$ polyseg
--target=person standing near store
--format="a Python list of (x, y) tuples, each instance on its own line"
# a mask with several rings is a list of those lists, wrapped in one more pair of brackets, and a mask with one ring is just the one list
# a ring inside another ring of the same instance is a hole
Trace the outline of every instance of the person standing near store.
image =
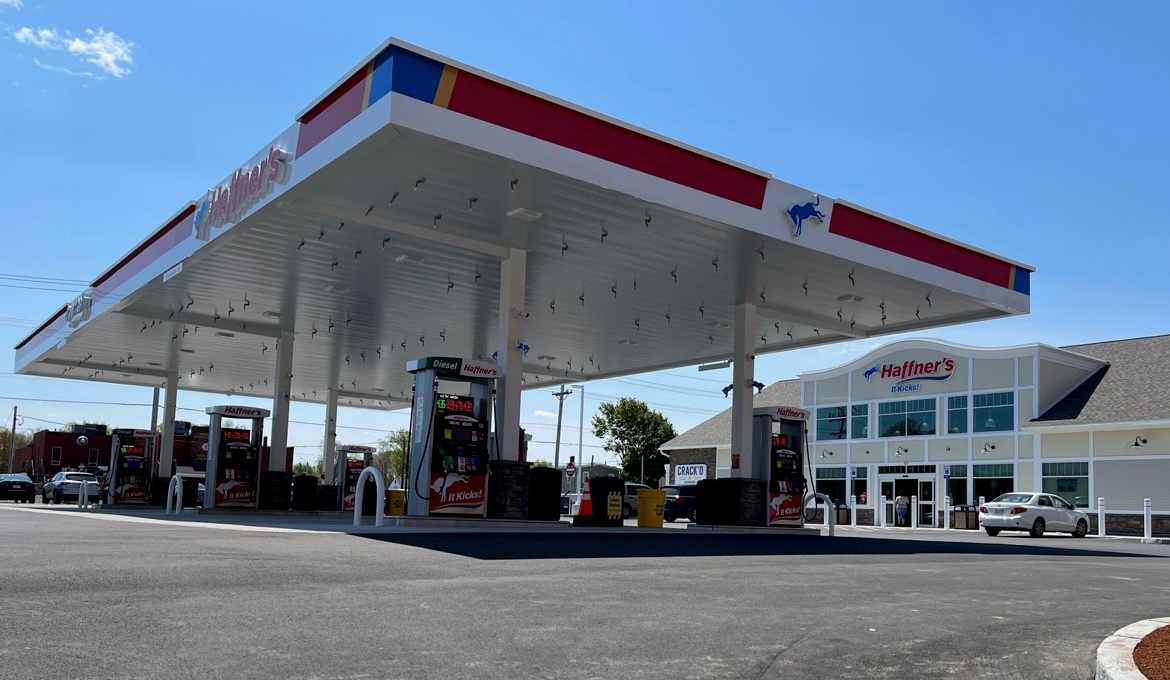
[(908, 516), (910, 501), (911, 500), (904, 495), (899, 494), (895, 499), (896, 526), (903, 527), (908, 526)]

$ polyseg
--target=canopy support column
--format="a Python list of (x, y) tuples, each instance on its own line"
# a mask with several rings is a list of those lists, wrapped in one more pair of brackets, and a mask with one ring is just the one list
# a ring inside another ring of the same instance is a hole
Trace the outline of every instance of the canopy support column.
[(510, 247), (508, 258), (501, 261), (499, 304), (499, 345), (496, 359), (503, 376), (497, 380), (495, 404), (495, 437), (501, 459), (513, 461), (519, 459), (520, 441), (520, 409), (524, 351), (518, 348), (523, 342), (526, 313), (524, 308), (526, 287), (526, 250)]
[(334, 470), (336, 438), (337, 401), (338, 395), (336, 389), (330, 388), (327, 392), (325, 419), (325, 431), (323, 451), (323, 475), (325, 484), (334, 484)]
[[(173, 463), (173, 448), (174, 444), (178, 378), (177, 373), (170, 373), (167, 378), (164, 386), (163, 415), (163, 426), (158, 458), (159, 462), (158, 476), (169, 479), (173, 473), (172, 469)], [(156, 388), (155, 394), (157, 399), (158, 392)]]
[(756, 308), (754, 304), (742, 303), (735, 305), (733, 338), (732, 429), (731, 446), (732, 464), (731, 477), (751, 477), (754, 469), (752, 457), (754, 401), (752, 395), (754, 376), (754, 341), (756, 321)]
[(290, 331), (281, 331), (277, 346), (277, 354), (270, 439), (269, 470), (281, 472), (285, 471), (291, 389), (294, 332)]

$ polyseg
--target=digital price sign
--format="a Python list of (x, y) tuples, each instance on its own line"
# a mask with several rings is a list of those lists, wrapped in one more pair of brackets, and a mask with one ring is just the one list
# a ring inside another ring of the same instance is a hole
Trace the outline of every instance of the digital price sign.
[(145, 451), (144, 447), (137, 445), (128, 445), (120, 445), (119, 450), (120, 454), (125, 455), (139, 456), (144, 455)]
[(221, 441), (228, 442), (250, 442), (251, 436), (250, 430), (242, 429), (225, 428), (221, 430)]
[(439, 412), (452, 413), (474, 414), (474, 401), (471, 397), (467, 397), (452, 395), (441, 395), (437, 395), (436, 406)]

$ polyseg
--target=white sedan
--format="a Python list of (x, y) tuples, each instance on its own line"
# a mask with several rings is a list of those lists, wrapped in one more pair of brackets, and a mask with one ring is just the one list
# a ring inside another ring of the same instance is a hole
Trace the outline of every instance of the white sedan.
[(1075, 537), (1084, 537), (1089, 531), (1088, 515), (1057, 495), (1037, 492), (1015, 492), (1002, 495), (979, 507), (979, 525), (991, 536), (997, 536), (1001, 530), (1018, 531), (1028, 531), (1032, 537), (1040, 537), (1047, 531), (1071, 533)]

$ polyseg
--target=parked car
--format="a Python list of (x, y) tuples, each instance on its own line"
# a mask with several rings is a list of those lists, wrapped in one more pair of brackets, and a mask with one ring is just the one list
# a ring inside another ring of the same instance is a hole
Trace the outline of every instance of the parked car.
[(692, 522), (696, 522), (696, 485), (681, 485), (672, 487), (664, 487), (665, 495), (664, 520), (671, 523), (680, 518), (686, 518)]
[(57, 473), (50, 481), (45, 483), (42, 489), (42, 499), (45, 504), (51, 503), (58, 504), (64, 502), (77, 503), (80, 493), (81, 483), (85, 481), (89, 482), (87, 493), (90, 502), (96, 502), (100, 500), (101, 494), (101, 484), (99, 478), (90, 473), (82, 472), (61, 471)]
[(0, 500), (13, 500), (17, 502), (34, 503), (36, 498), (35, 487), (30, 477), (25, 474), (13, 473), (15, 474), (0, 474)]
[(1041, 537), (1046, 531), (1070, 533), (1075, 537), (1084, 537), (1089, 531), (1089, 519), (1086, 513), (1076, 508), (1058, 495), (1034, 492), (1015, 492), (1001, 495), (979, 508), (979, 525), (992, 537), (1004, 530), (1029, 532), (1032, 537)]
[(638, 498), (638, 489), (651, 489), (648, 485), (633, 483), (625, 483), (622, 512), (622, 518), (626, 519), (637, 516)]

